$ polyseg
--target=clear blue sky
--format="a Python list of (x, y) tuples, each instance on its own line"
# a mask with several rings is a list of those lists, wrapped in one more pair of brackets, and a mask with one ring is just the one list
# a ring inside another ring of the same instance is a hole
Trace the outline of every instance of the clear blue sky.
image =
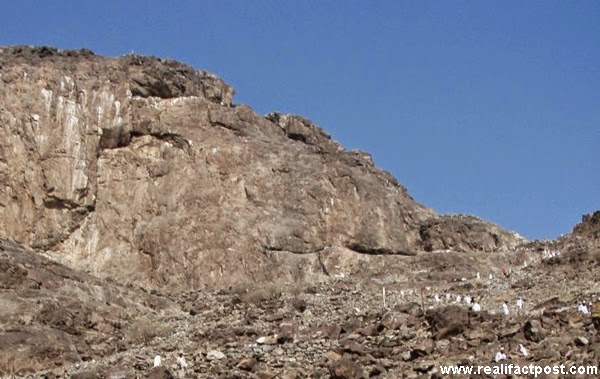
[(102, 55), (116, 56), (132, 52), (176, 59), (219, 74), (237, 89), (236, 102), (251, 105), (259, 114), (275, 110), (307, 116), (348, 148), (358, 148), (372, 153), (377, 164), (397, 177), (417, 200), (443, 213), (470, 213), (488, 219), (529, 238), (552, 238), (569, 231), (582, 215), (600, 208), (600, 2), (596, 1), (286, 1), (19, 1), (4, 2), (0, 16), (0, 45), (15, 44), (52, 45), (61, 48), (87, 47)]

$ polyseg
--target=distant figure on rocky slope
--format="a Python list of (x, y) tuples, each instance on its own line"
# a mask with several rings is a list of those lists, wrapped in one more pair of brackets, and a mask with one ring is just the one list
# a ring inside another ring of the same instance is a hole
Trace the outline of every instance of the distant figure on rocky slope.
[(519, 350), (521, 354), (525, 357), (528, 357), (528, 352), (525, 347), (521, 344), (519, 344)]
[(469, 305), (471, 305), (473, 299), (470, 297), (472, 296), (466, 295), (464, 299), (466, 304)]
[(507, 357), (504, 351), (504, 349), (505, 348), (501, 347), (499, 352), (495, 355), (494, 361), (497, 362), (503, 361), (507, 359)]
[(586, 315), (590, 313), (587, 305), (583, 302), (580, 302), (578, 306), (578, 312), (580, 312), (582, 314)]
[(524, 305), (523, 300), (520, 296), (517, 300), (516, 305), (516, 306), (518, 310), (522, 310)]
[(506, 302), (504, 302), (501, 307), (501, 309), (502, 313), (506, 316), (508, 316), (510, 312), (509, 313), (509, 309), (508, 306)]
[(481, 310), (481, 305), (475, 301), (474, 297), (472, 300), (473, 304), (472, 303), (471, 310), (474, 312), (480, 312)]
[(154, 358), (154, 367), (158, 367), (161, 366), (162, 363), (162, 359), (160, 355), (156, 355)]
[(187, 363), (184, 356), (183, 357), (183, 353), (179, 353), (179, 355), (177, 358), (177, 363), (180, 368), (181, 369), (183, 370), (188, 367)]

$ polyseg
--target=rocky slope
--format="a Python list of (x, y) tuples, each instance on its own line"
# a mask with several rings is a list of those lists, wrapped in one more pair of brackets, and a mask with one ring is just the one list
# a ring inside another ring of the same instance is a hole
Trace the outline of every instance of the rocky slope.
[(175, 312), (179, 307), (175, 302), (160, 296), (156, 296), (134, 288), (128, 288), (74, 271), (10, 241), (0, 240), (0, 375), (14, 374), (22, 370), (31, 371), (46, 369), (53, 366), (86, 361), (113, 354), (123, 347), (124, 337), (141, 342), (149, 327), (156, 324), (150, 320), (165, 312)]
[(383, 266), (397, 261), (397, 256), (413, 255), (423, 250), (456, 249), (464, 251), (513, 248), (523, 241), (520, 237), (478, 219), (441, 217), (415, 201), (391, 175), (375, 167), (368, 153), (347, 151), (321, 129), (303, 117), (273, 113), (262, 118), (246, 106), (233, 103), (234, 90), (216, 76), (173, 61), (133, 55), (116, 58), (98, 57), (88, 50), (70, 51), (20, 46), (0, 48), (0, 235), (48, 253), (53, 259), (96, 276), (172, 290), (182, 290), (225, 285), (240, 281), (320, 279), (330, 273), (323, 269), (323, 261), (352, 262), (372, 259), (382, 261)]
[[(596, 367), (600, 364), (600, 338), (591, 316), (578, 313), (575, 306), (581, 301), (595, 301), (600, 295), (596, 272), (600, 267), (599, 262), (580, 267), (572, 266), (567, 258), (542, 259), (540, 252), (524, 249), (496, 254), (484, 252), (437, 252), (403, 258), (406, 270), (396, 272), (394, 278), (332, 277), (318, 283), (240, 285), (222, 291), (195, 291), (172, 295), (151, 295), (140, 289), (100, 281), (71, 271), (10, 243), (2, 242), (2, 264), (10, 266), (11, 278), (2, 277), (0, 317), (3, 327), (0, 331), (0, 374), (31, 378), (200, 378), (295, 379), (442, 378), (440, 365), (473, 366), (498, 364), (491, 362), (501, 347), (509, 357), (501, 363), (524, 366), (573, 365)], [(469, 294), (482, 305), (481, 313), (472, 312), (463, 299)], [(598, 375), (540, 375), (541, 378), (594, 378)], [(176, 357), (180, 352), (186, 357), (188, 368), (182, 371), (177, 368)], [(475, 378), (508, 378), (533, 376), (471, 375)], [(152, 368), (154, 355), (162, 355), (161, 368)], [(500, 311), (502, 302), (508, 303), (510, 315), (503, 315)], [(516, 299), (524, 298), (524, 309), (516, 309)], [(521, 352), (520, 344), (527, 350), (527, 357)]]

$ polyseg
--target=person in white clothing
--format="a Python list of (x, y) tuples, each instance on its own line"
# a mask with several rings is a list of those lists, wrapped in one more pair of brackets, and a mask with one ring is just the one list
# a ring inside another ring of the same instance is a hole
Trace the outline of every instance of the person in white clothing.
[(509, 310), (508, 306), (506, 302), (504, 302), (501, 307), (501, 310), (504, 315), (507, 316), (509, 315)]
[(516, 305), (518, 310), (522, 310), (524, 305), (523, 301), (521, 297), (520, 296), (517, 300)]
[(176, 360), (179, 367), (183, 370), (188, 367), (187, 363), (185, 359), (185, 358), (182, 353), (179, 353), (179, 355)]
[(471, 305), (472, 301), (472, 300), (471, 296), (467, 295), (466, 295), (464, 299), (466, 304), (469, 305)]
[(528, 352), (525, 347), (521, 344), (519, 344), (519, 350), (524, 357), (528, 357)]
[(500, 351), (497, 352), (495, 356), (494, 361), (497, 362), (503, 361), (507, 359), (507, 357), (504, 351), (504, 348), (502, 347), (501, 346)]
[(497, 352), (496, 357), (495, 355), (494, 361), (497, 362), (503, 361), (507, 359), (507, 357), (504, 351), (504, 348), (501, 347), (499, 352)]
[(161, 366), (162, 363), (162, 359), (160, 355), (156, 355), (154, 358), (154, 367), (158, 367)]

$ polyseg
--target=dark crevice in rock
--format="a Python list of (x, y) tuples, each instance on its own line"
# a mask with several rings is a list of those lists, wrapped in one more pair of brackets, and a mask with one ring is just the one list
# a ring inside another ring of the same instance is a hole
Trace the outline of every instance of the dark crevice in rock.
[(129, 145), (131, 141), (131, 134), (126, 131), (124, 127), (116, 127), (114, 128), (110, 128), (102, 129), (102, 134), (100, 138), (99, 145), (100, 150), (108, 149), (112, 149), (124, 147)]
[(324, 274), (329, 277), (331, 276), (331, 275), (325, 264), (322, 259), (322, 255), (320, 251), (317, 255), (318, 261), (318, 262), (323, 273)]
[[(358, 254), (371, 255), (392, 255), (413, 256), (417, 254), (409, 252), (399, 250), (395, 250), (387, 248), (373, 247), (366, 246), (359, 243), (355, 243), (344, 247)], [(278, 246), (263, 246), (263, 252), (281, 252), (301, 255), (318, 254), (320, 264), (323, 265), (320, 259), (320, 253), (323, 252), (324, 248), (313, 251), (295, 250), (284, 247)]]
[(376, 247), (363, 245), (359, 243), (351, 243), (345, 247), (355, 252), (360, 254), (371, 255), (396, 255), (411, 256), (416, 254), (408, 252), (407, 251), (395, 250), (389, 248), (381, 247)]
[(266, 253), (274, 252), (278, 253), (279, 252), (295, 254), (300, 255), (305, 255), (315, 253), (317, 252), (311, 252), (296, 250), (278, 246), (263, 246), (263, 251)]
[(213, 127), (214, 126), (222, 127), (233, 132), (235, 135), (240, 136), (244, 136), (245, 134), (241, 129), (236, 126), (224, 122), (216, 121), (211, 120), (210, 123)]
[(49, 209), (66, 209), (71, 210), (80, 208), (80, 204), (72, 200), (68, 199), (62, 199), (52, 195), (49, 195), (44, 201), (44, 206)]
[(174, 146), (183, 150), (189, 154), (189, 144), (187, 140), (179, 134), (175, 133), (162, 132), (158, 133), (147, 133), (136, 130), (127, 132), (124, 128), (115, 128), (104, 130), (100, 142), (100, 150), (123, 148), (128, 146), (137, 138), (145, 136), (150, 136), (164, 142), (169, 142)]
[(317, 147), (320, 153), (328, 151), (337, 151), (338, 144), (330, 139), (332, 137), (321, 128), (315, 125), (309, 120), (301, 116), (284, 114), (276, 112), (271, 112), (264, 117), (269, 121), (280, 127), (283, 132), (289, 139)]
[(287, 136), (289, 138), (292, 140), (298, 141), (300, 142), (307, 143), (307, 139), (306, 135), (298, 133), (288, 133)]

